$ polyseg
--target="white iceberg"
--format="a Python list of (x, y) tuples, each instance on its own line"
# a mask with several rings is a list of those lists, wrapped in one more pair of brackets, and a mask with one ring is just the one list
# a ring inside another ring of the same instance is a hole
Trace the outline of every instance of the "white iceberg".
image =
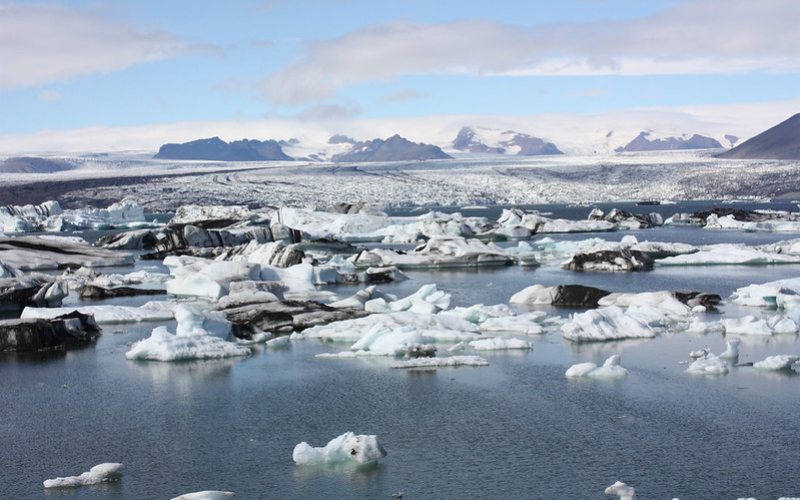
[(325, 447), (313, 447), (303, 441), (294, 448), (292, 456), (295, 463), (300, 466), (345, 463), (364, 464), (376, 461), (386, 456), (386, 452), (379, 443), (376, 435), (356, 435), (350, 431), (333, 439)]
[(794, 355), (773, 355), (775, 356), (770, 356), (761, 361), (753, 363), (753, 366), (758, 369), (773, 371), (790, 370), (794, 364), (800, 360), (800, 356)]
[(438, 357), (426, 357), (404, 360), (390, 364), (390, 368), (401, 369), (428, 368), (459, 367), (463, 366), (476, 367), (481, 367), (489, 365), (488, 361), (479, 356), (460, 356)]
[(769, 336), (777, 334), (796, 334), (798, 331), (798, 325), (793, 319), (780, 315), (774, 315), (768, 319), (760, 318), (752, 315), (748, 315), (740, 318), (728, 318), (721, 320), (724, 330), (728, 334)]
[[(754, 284), (739, 288), (732, 293), (731, 300), (739, 305), (755, 307), (772, 307), (772, 308), (796, 304), (796, 302), (791, 300), (788, 296), (797, 297), (800, 293), (800, 278), (791, 278), (759, 284)], [(779, 305), (779, 296), (781, 304)]]
[(171, 500), (223, 500), (234, 496), (234, 492), (211, 490), (205, 490), (207, 491), (202, 491), (184, 494), (172, 498)]
[(656, 261), (656, 265), (667, 266), (715, 265), (763, 265), (800, 263), (800, 256), (764, 252), (744, 245), (730, 244), (718, 244), (706, 246), (694, 253), (667, 257)]
[(603, 492), (607, 495), (614, 495), (618, 496), (620, 500), (635, 500), (636, 497), (634, 488), (630, 486), (623, 482), (617, 481), (614, 484), (606, 488)]
[(77, 476), (60, 477), (43, 481), (44, 488), (70, 488), (98, 484), (104, 482), (109, 482), (118, 480), (121, 476), (121, 471), (124, 464), (116, 463), (102, 463), (91, 468), (88, 472), (84, 472)]
[(230, 357), (245, 356), (251, 354), (251, 350), (235, 343), (226, 341), (218, 337), (197, 329), (190, 335), (177, 335), (169, 332), (166, 327), (161, 326), (154, 329), (150, 336), (133, 344), (130, 349), (125, 355), (128, 360), (178, 361), (185, 360), (214, 359)]
[(164, 265), (170, 268), (170, 272), (173, 278), (166, 282), (166, 289), (169, 294), (180, 296), (194, 296), (218, 299), (228, 294), (230, 283), (235, 281), (258, 280), (261, 272), (260, 266), (243, 262), (213, 261), (205, 259), (184, 256), (180, 257), (170, 256), (163, 260)]
[(388, 302), (383, 298), (378, 298), (367, 301), (364, 306), (364, 309), (369, 312), (389, 313), (393, 312), (408, 311), (427, 314), (433, 314), (449, 308), (451, 297), (449, 293), (439, 290), (435, 284), (427, 284), (420, 287), (418, 291), (404, 298)]
[(610, 379), (620, 379), (628, 376), (628, 370), (620, 365), (620, 355), (612, 355), (599, 367), (594, 363), (581, 363), (573, 365), (565, 372), (565, 377), (570, 378)]
[(656, 332), (651, 328), (648, 322), (638, 317), (630, 311), (626, 311), (616, 306), (611, 306), (579, 313), (573, 314), (568, 322), (561, 326), (562, 334), (565, 338), (577, 342), (616, 340), (636, 338), (652, 338), (656, 336)]
[(514, 261), (512, 256), (503, 249), (491, 243), (487, 244), (477, 239), (466, 239), (462, 237), (452, 237), (448, 238), (438, 237), (430, 240), (409, 252), (403, 253), (391, 249), (379, 248), (363, 251), (356, 256), (353, 261), (358, 267), (393, 266), (402, 269), (429, 269), (475, 267), (511, 265)]
[(173, 319), (175, 304), (171, 302), (152, 301), (138, 307), (111, 305), (82, 306), (50, 308), (26, 307), (22, 312), (21, 317), (26, 319), (35, 318), (50, 319), (77, 311), (83, 314), (94, 316), (95, 320), (98, 324), (133, 323), (151, 321), (168, 321)]
[(686, 370), (687, 372), (695, 374), (714, 375), (719, 375), (728, 373), (729, 369), (728, 363), (721, 358), (713, 354), (709, 354), (707, 357), (698, 359), (691, 363), (690, 365)]
[(514, 338), (496, 337), (494, 338), (480, 339), (469, 342), (469, 346), (474, 349), (487, 351), (492, 350), (530, 350), (534, 348), (531, 342), (525, 340)]

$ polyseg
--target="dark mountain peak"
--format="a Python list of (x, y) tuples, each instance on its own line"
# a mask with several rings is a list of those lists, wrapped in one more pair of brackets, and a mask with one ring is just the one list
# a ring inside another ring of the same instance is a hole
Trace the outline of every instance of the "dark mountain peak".
[(345, 143), (350, 144), (355, 144), (357, 141), (350, 137), (345, 135), (339, 134), (334, 134), (328, 139), (328, 144), (341, 144)]
[(159, 159), (188, 160), (244, 161), (269, 161), (278, 160), (285, 161), (293, 159), (284, 153), (279, 143), (274, 140), (259, 141), (259, 140), (244, 139), (227, 143), (218, 137), (206, 138), (178, 144), (174, 143), (162, 145), (154, 158)]
[(784, 121), (746, 141), (732, 149), (719, 155), (721, 158), (744, 159), (773, 159), (800, 160), (800, 112)]
[(637, 136), (626, 145), (615, 149), (616, 152), (636, 152), (651, 151), (674, 150), (705, 149), (722, 148), (722, 145), (715, 139), (697, 134), (693, 134), (688, 140), (685, 136), (677, 137), (673, 136), (664, 138), (649, 139), (653, 130), (645, 130), (640, 132)]

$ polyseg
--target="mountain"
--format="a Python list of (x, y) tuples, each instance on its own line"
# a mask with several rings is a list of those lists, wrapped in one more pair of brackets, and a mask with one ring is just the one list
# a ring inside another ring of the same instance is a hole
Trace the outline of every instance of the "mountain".
[(12, 157), (0, 162), (0, 173), (48, 173), (59, 172), (75, 168), (74, 164), (62, 159), (52, 159), (37, 157)]
[[(412, 142), (398, 135), (394, 135), (385, 140), (377, 139), (369, 141), (355, 142), (348, 151), (334, 155), (331, 159), (335, 162), (360, 162), (383, 161), (410, 161), (434, 159), (447, 159), (452, 157), (443, 152), (438, 146)], [(347, 143), (346, 138), (334, 136), (339, 143)]]
[(723, 147), (716, 139), (696, 134), (688, 138), (686, 134), (680, 137), (670, 136), (672, 137), (658, 138), (650, 139), (651, 131), (641, 131), (640, 134), (626, 145), (615, 149), (616, 152), (633, 152), (652, 151), (675, 150), (698, 149), (723, 148)]
[(191, 160), (242, 161), (271, 161), (275, 160), (286, 161), (294, 159), (284, 153), (280, 144), (273, 140), (258, 141), (245, 139), (228, 143), (217, 137), (202, 139), (179, 144), (165, 144), (160, 147), (158, 152), (153, 158), (158, 159)]
[(503, 131), (485, 128), (462, 127), (452, 144), (455, 150), (474, 153), (507, 154), (525, 156), (563, 154), (554, 144), (528, 134), (516, 132), (511, 130)]
[(719, 155), (720, 158), (741, 159), (775, 159), (800, 160), (800, 112), (781, 123), (755, 136), (736, 147)]

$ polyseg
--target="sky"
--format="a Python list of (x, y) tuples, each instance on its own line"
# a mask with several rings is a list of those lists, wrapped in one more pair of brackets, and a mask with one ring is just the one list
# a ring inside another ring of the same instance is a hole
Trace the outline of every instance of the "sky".
[(680, 115), (686, 124), (704, 123), (708, 129), (753, 133), (800, 110), (800, 2), (793, 0), (581, 0), (540, 1), (364, 0), (98, 1), (23, 2), (0, 0), (0, 145), (1, 149), (157, 147), (159, 143), (213, 135), (236, 140), (240, 134), (299, 134), (303, 129), (366, 134), (404, 130), (414, 135), (414, 123), (444, 135), (460, 124), (526, 127), (547, 136), (546, 124), (588, 121), (606, 129), (615, 117)]

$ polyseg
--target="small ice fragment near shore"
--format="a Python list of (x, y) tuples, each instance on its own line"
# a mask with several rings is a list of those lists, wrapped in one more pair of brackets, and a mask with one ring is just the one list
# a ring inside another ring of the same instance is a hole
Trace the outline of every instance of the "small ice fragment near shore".
[(623, 482), (617, 481), (612, 485), (606, 488), (604, 492), (607, 495), (617, 495), (620, 500), (635, 500), (635, 489)]
[(224, 491), (206, 490), (208, 491), (203, 491), (184, 494), (173, 498), (170, 500), (222, 500), (234, 496), (233, 492)]
[(345, 462), (354, 462), (358, 464), (365, 464), (385, 457), (387, 453), (378, 442), (376, 435), (356, 435), (350, 431), (333, 439), (325, 447), (313, 447), (303, 441), (294, 448), (292, 458), (297, 465), (316, 465)]
[(88, 472), (84, 472), (77, 476), (60, 477), (43, 481), (44, 488), (69, 488), (97, 484), (103, 482), (109, 482), (118, 480), (121, 475), (121, 470), (124, 464), (116, 463), (102, 463), (91, 468)]

